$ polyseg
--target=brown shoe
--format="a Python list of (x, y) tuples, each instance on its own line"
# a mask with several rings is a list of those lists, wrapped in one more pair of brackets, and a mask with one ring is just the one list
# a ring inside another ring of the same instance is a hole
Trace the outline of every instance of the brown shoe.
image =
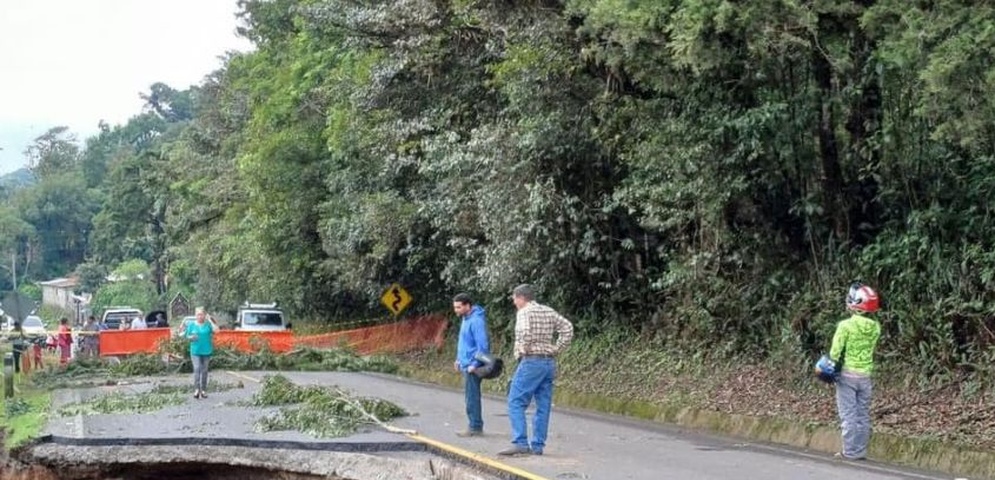
[(481, 430), (476, 430), (469, 429), (465, 430), (456, 432), (456, 436), (464, 438), (469, 437), (476, 437), (483, 436), (484, 432)]
[(505, 456), (527, 455), (531, 454), (531, 450), (529, 448), (515, 445), (499, 452), (498, 451), (498, 455)]

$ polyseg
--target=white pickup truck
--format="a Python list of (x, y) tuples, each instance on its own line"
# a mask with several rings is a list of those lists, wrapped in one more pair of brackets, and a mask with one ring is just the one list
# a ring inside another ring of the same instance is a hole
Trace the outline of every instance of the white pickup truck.
[(291, 324), (287, 320), (282, 310), (278, 308), (276, 303), (268, 304), (256, 304), (246, 303), (239, 307), (237, 316), (234, 327), (236, 330), (249, 331), (282, 331), (291, 329)]
[(113, 306), (108, 308), (104, 311), (101, 322), (108, 330), (118, 330), (123, 321), (129, 325), (134, 318), (144, 316), (142, 310), (127, 306)]

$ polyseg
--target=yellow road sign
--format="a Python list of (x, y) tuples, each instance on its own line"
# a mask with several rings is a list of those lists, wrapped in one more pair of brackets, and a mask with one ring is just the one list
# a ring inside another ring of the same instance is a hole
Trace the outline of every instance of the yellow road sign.
[(410, 295), (401, 285), (394, 283), (385, 290), (381, 297), (382, 304), (396, 316), (400, 314), (403, 310), (409, 306), (412, 300)]

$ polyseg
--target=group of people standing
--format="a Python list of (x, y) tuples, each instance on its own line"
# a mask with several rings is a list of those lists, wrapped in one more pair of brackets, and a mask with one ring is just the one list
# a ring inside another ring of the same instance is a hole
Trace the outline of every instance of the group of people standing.
[[(507, 408), (511, 431), (511, 446), (497, 453), (503, 455), (542, 455), (546, 445), (556, 373), (556, 358), (572, 342), (573, 324), (550, 307), (537, 303), (535, 289), (526, 283), (514, 288), (510, 297), (517, 310), (514, 329), (514, 355), (518, 363), (513, 375), (507, 396)], [(871, 430), (870, 408), (873, 386), (874, 355), (881, 332), (880, 323), (872, 317), (881, 308), (878, 293), (871, 287), (855, 282), (847, 291), (846, 306), (852, 315), (838, 324), (833, 338), (829, 356), (838, 368), (834, 378), (837, 406), (842, 428), (842, 448), (837, 457), (857, 460), (866, 458)], [(454, 370), (463, 375), (467, 421), (467, 428), (456, 433), (463, 437), (481, 436), (484, 432), (481, 398), (481, 377), (477, 371), (483, 367), (482, 355), (491, 354), (485, 308), (473, 302), (469, 294), (461, 293), (453, 297), (453, 310), (461, 319)], [(220, 328), (216, 321), (199, 306), (194, 320), (181, 326), (181, 337), (188, 340), (194, 375), (194, 398), (207, 398), (209, 360), (213, 353), (213, 336)], [(57, 336), (61, 364), (69, 361), (72, 336), (67, 319), (61, 319)], [(97, 347), (89, 341), (101, 328), (92, 315), (83, 326), (83, 351), (94, 355)], [(525, 411), (534, 400), (536, 405), (530, 439)]]
[[(556, 372), (556, 357), (572, 342), (573, 326), (569, 321), (550, 307), (537, 303), (533, 287), (526, 284), (514, 288), (511, 298), (517, 310), (514, 334), (514, 355), (518, 361), (507, 396), (507, 405), (511, 431), (511, 446), (498, 455), (542, 455), (546, 444)], [(839, 367), (834, 377), (837, 407), (842, 433), (842, 449), (835, 455), (842, 459), (861, 460), (866, 459), (871, 433), (870, 409), (873, 387), (874, 358), (881, 331), (880, 323), (874, 317), (881, 307), (877, 290), (861, 283), (853, 283), (847, 292), (845, 305), (851, 316), (838, 323), (833, 337), (829, 357)], [(468, 422), (467, 429), (457, 432), (460, 437), (483, 436), (484, 428), (481, 403), (481, 378), (474, 373), (481, 365), (478, 354), (490, 354), (485, 310), (479, 305), (475, 305), (469, 295), (462, 293), (453, 298), (453, 310), (461, 319), (454, 370), (463, 374), (466, 411)], [(536, 403), (531, 439), (528, 434), (525, 411), (534, 399)]]
[[(518, 362), (508, 393), (508, 412), (511, 430), (511, 446), (497, 453), (500, 455), (542, 455), (545, 449), (551, 412), (557, 357), (570, 343), (573, 337), (573, 324), (550, 307), (537, 303), (535, 291), (531, 285), (523, 284), (513, 289), (511, 298), (517, 310), (514, 334), (514, 355)], [(490, 354), (485, 310), (479, 305), (475, 305), (469, 295), (462, 293), (453, 297), (453, 310), (461, 319), (454, 370), (463, 374), (468, 428), (456, 434), (465, 437), (481, 436), (484, 431), (481, 401), (481, 379), (475, 372), (482, 366), (479, 354)], [(531, 439), (527, 429), (526, 410), (533, 400), (536, 404)]]

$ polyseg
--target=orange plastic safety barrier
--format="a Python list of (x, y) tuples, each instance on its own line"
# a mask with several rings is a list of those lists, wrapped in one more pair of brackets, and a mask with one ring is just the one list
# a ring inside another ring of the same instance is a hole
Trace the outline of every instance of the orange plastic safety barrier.
[(431, 315), (389, 324), (297, 338), (296, 345), (317, 348), (333, 348), (345, 346), (362, 355), (382, 353), (398, 353), (433, 346), (437, 348), (442, 346), (448, 322), (444, 316)]
[[(244, 352), (255, 352), (264, 346), (273, 352), (286, 353), (298, 347), (307, 347), (323, 349), (345, 347), (364, 355), (383, 353), (399, 353), (427, 347), (441, 347), (444, 341), (445, 331), (450, 322), (442, 315), (430, 315), (388, 324), (308, 336), (296, 336), (290, 331), (260, 332), (225, 330), (214, 333), (214, 344), (219, 347), (226, 346)], [(100, 331), (99, 350), (101, 356), (128, 355), (138, 353), (157, 353), (160, 342), (170, 339), (170, 328), (154, 328), (154, 329), (118, 331), (114, 330)]]
[(160, 342), (168, 341), (172, 332), (169, 328), (153, 328), (151, 329), (127, 330), (104, 330), (99, 333), (99, 355), (104, 356), (130, 355), (137, 353), (157, 353)]
[(294, 337), (292, 331), (257, 332), (249, 331), (223, 330), (214, 334), (214, 345), (219, 346), (227, 346), (242, 352), (253, 352), (257, 351), (264, 346), (273, 352), (284, 353), (293, 349), (294, 345)]

